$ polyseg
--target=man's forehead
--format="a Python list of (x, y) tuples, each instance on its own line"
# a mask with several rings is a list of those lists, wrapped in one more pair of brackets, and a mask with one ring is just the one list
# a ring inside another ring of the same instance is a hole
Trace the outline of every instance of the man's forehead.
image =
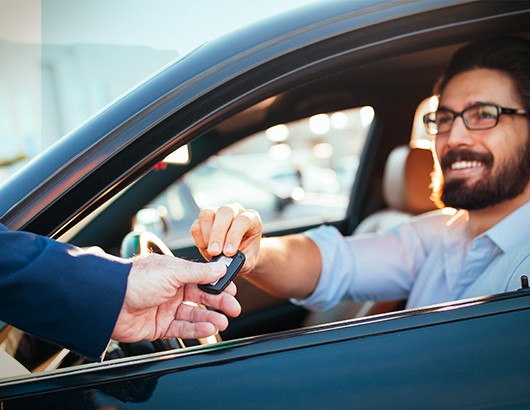
[(490, 103), (503, 106), (519, 108), (520, 103), (520, 99), (516, 91), (514, 82), (510, 76), (502, 71), (489, 69), (476, 69), (455, 75), (447, 84), (440, 97), (440, 107), (450, 108), (456, 110), (462, 110), (469, 106), (479, 102), (486, 103)]

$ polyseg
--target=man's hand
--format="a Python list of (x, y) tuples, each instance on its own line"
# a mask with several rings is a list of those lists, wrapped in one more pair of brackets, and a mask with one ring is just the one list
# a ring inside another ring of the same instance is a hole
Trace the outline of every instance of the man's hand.
[(166, 255), (150, 254), (148, 255), (135, 257), (128, 279), (125, 299), (112, 335), (113, 339), (123, 342), (133, 342), (143, 340), (153, 340), (161, 338), (200, 338), (210, 336), (227, 328), (228, 320), (226, 316), (219, 312), (203, 309), (187, 302), (206, 305), (223, 312), (228, 316), (235, 317), (241, 313), (241, 306), (235, 298), (236, 286), (232, 283), (219, 295), (208, 294), (200, 290), (197, 285), (211, 282), (223, 276), (227, 269), (222, 262), (209, 264), (192, 262)]
[(210, 208), (204, 209), (200, 212), (197, 220), (192, 224), (190, 231), (197, 247), (203, 256), (208, 260), (212, 257), (223, 253), (227, 256), (234, 256), (238, 249), (246, 255), (246, 262), (239, 274), (245, 274), (252, 270), (256, 265), (259, 252), (262, 233), (262, 224), (260, 216), (256, 211), (243, 209), (240, 205), (225, 205), (215, 210)]

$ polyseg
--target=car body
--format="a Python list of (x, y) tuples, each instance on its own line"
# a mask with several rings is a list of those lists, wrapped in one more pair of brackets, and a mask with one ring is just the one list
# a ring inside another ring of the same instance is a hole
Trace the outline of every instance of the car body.
[[(321, 113), (371, 105), (376, 114), (358, 164), (345, 217), (328, 222), (350, 235), (361, 220), (384, 206), (380, 188), (386, 156), (394, 147), (408, 143), (416, 106), (426, 97), (453, 52), (466, 42), (505, 33), (529, 35), (530, 5), (527, 1), (402, 1), (325, 1), (266, 20), (208, 43), (156, 74), (62, 140), (0, 187), (0, 221), (13, 230), (27, 230), (84, 246), (98, 246), (116, 255), (135, 215), (175, 181), (230, 144), (272, 126)], [(0, 380), (0, 401), (3, 409), (24, 408), (324, 408), (528, 408), (530, 402), (527, 380), (530, 373), (530, 293), (525, 289), (515, 292), (304, 327), (305, 311), (283, 300), (269, 299), (240, 281), (239, 294), (244, 310), (242, 317), (232, 322), (221, 343), (145, 354)], [(188, 143), (192, 158), (184, 165), (153, 169), (172, 152)], [(190, 245), (172, 249), (177, 256), (198, 258), (198, 252)], [(315, 225), (311, 224), (268, 232), (275, 235), (301, 231)]]

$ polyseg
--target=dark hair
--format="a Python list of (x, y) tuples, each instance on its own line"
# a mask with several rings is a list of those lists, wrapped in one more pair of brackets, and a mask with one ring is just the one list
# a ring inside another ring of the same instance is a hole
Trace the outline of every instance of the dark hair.
[(454, 54), (445, 73), (438, 82), (435, 87), (435, 94), (441, 94), (450, 80), (459, 73), (479, 68), (494, 69), (501, 71), (509, 75), (515, 83), (515, 87), (526, 110), (530, 110), (530, 41), (525, 38), (519, 37), (511, 36), (492, 39), (485, 39), (474, 42), (463, 47)]

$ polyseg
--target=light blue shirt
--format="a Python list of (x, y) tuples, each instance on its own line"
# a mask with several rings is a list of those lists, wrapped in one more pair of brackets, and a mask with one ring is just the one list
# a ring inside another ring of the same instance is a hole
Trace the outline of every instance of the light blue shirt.
[(323, 266), (317, 286), (311, 296), (304, 300), (296, 299), (291, 301), (315, 310), (328, 310), (343, 300), (384, 300), (407, 299), (407, 308), (430, 305), (455, 300), (504, 292), (520, 288), (520, 276), (524, 274), (530, 277), (530, 202), (527, 202), (488, 231), (474, 238), (471, 237), (467, 212), (448, 209), (423, 214), (383, 234), (370, 234), (345, 237), (334, 227), (324, 226), (304, 233), (316, 243), (321, 253)]

